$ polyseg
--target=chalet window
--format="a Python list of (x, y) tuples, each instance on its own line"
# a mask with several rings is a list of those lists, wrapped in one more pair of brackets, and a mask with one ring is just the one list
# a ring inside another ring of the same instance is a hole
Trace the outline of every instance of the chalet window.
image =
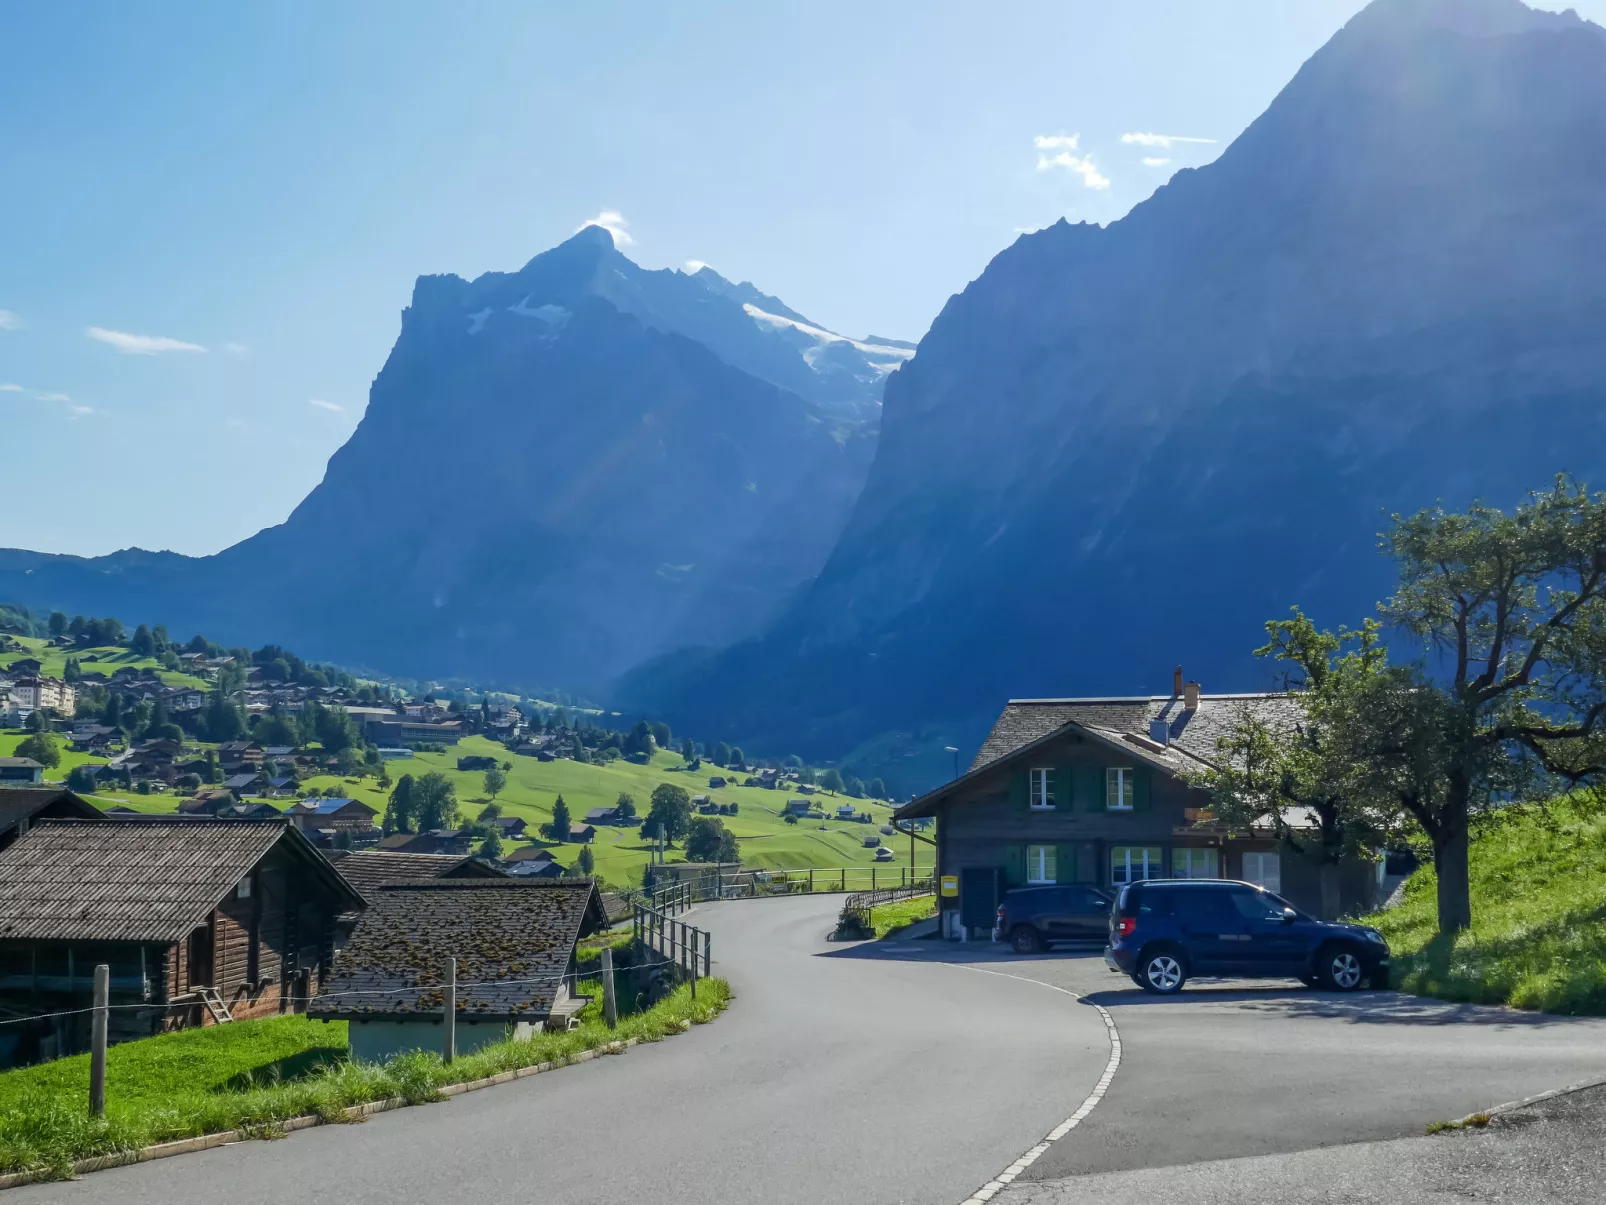
[(1112, 811), (1131, 811), (1134, 805), (1134, 793), (1135, 771), (1129, 767), (1108, 767), (1106, 771), (1106, 809)]
[(1054, 790), (1053, 770), (1048, 768), (1034, 768), (1029, 771), (1029, 806), (1035, 810), (1051, 810), (1056, 806)]
[(1280, 893), (1280, 858), (1277, 852), (1247, 852), (1242, 855), (1243, 861), (1243, 880), (1256, 884), (1273, 893)]
[(248, 878), (242, 880), (237, 884), (236, 891), (236, 898), (241, 899), (249, 899), (251, 896), (251, 880)]
[(1056, 847), (1052, 845), (1027, 845), (1026, 850), (1026, 864), (1027, 882), (1031, 884), (1054, 884), (1057, 880), (1057, 860)]
[(1220, 877), (1219, 850), (1212, 848), (1174, 848), (1172, 854), (1173, 878), (1214, 879)]
[(1162, 877), (1163, 873), (1163, 857), (1161, 847), (1133, 847), (1117, 846), (1111, 848), (1111, 883), (1118, 887), (1145, 879)]

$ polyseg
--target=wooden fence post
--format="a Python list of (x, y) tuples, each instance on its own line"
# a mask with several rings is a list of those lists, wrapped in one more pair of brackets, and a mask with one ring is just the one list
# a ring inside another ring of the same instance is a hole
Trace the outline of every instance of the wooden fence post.
[(812, 867), (808, 870), (808, 890), (811, 895), (814, 891), (814, 871)]
[(617, 1023), (617, 1013), (612, 948), (604, 947), (601, 952), (601, 968), (603, 988), (603, 1000), (604, 1020), (610, 1030), (615, 1028)]
[(841, 868), (840, 890), (845, 892), (846, 888), (846, 867)]
[(872, 893), (876, 890), (877, 878), (877, 869), (873, 864), (871, 870), (872, 875), (871, 888)]
[(443, 989), (444, 1018), (442, 1057), (445, 1064), (451, 1064), (455, 1058), (455, 1033), (457, 962), (456, 957), (448, 957), (446, 969), (446, 983)]
[(697, 997), (698, 959), (697, 943), (698, 931), (694, 928), (692, 932), (692, 945), (690, 951), (690, 981), (691, 999), (695, 1002)]
[(93, 1003), (89, 1099), (89, 1111), (93, 1118), (103, 1117), (105, 1112), (105, 1083), (108, 1030), (109, 968), (107, 964), (97, 964), (93, 973)]
[(711, 936), (706, 931), (703, 935), (703, 947), (704, 969), (703, 973), (705, 978), (711, 976)]

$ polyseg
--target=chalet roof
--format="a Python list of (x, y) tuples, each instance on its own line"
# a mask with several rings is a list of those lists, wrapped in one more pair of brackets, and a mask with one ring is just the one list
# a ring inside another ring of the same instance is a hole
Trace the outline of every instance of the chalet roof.
[(23, 820), (31, 820), (53, 804), (55, 813), (76, 816), (90, 821), (103, 818), (99, 810), (72, 792), (59, 787), (36, 787), (9, 787), (0, 789), (0, 832), (7, 831)]
[[(1174, 775), (1207, 767), (1218, 759), (1217, 740), (1228, 734), (1239, 715), (1255, 713), (1273, 726), (1292, 725), (1299, 715), (1299, 700), (1286, 692), (1268, 693), (1200, 695), (1197, 708), (1189, 712), (1180, 696), (1108, 697), (1010, 700), (964, 775), (906, 804), (893, 814), (900, 819), (934, 814), (934, 807), (957, 787), (1000, 762), (1072, 729), (1116, 750), (1136, 764), (1144, 764)], [(1164, 744), (1151, 739), (1151, 724), (1159, 720), (1167, 725)]]
[(33, 770), (43, 770), (42, 763), (30, 758), (24, 757), (9, 756), (0, 758), (0, 767), (9, 768), (23, 768)]
[(340, 874), (362, 892), (380, 886), (414, 882), (424, 882), (447, 877), (501, 878), (505, 876), (493, 867), (467, 856), (435, 854), (418, 854), (380, 850), (347, 851), (330, 850), (323, 853), (336, 867)]
[(307, 839), (282, 820), (132, 817), (116, 820), (41, 820), (0, 855), (0, 939), (178, 942), (204, 920), (207, 915), (268, 852), (281, 843), (319, 875), (342, 908), (362, 908), (364, 899), (324, 861)]
[(377, 810), (365, 803), (349, 798), (325, 797), (318, 800), (313, 808), (308, 810), (310, 814), (323, 815), (328, 815), (336, 813), (355, 803), (358, 807), (367, 811), (372, 815), (377, 814)]
[(511, 879), (466, 879), (379, 887), (336, 960), (331, 976), (307, 1012), (317, 1018), (355, 1018), (439, 1014), (443, 1004), (441, 986), (448, 956), (457, 958), (458, 1014), (465, 1018), (541, 1020), (550, 1013), (579, 937), (606, 927), (606, 916), (591, 880), (534, 881)]

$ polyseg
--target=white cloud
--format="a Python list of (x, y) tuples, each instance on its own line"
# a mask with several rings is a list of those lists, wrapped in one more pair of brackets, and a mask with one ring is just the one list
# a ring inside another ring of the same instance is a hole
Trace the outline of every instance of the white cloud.
[(1111, 181), (1098, 170), (1090, 156), (1076, 156), (1067, 151), (1061, 151), (1053, 156), (1040, 154), (1037, 161), (1037, 170), (1041, 172), (1058, 168), (1062, 168), (1081, 177), (1085, 187), (1095, 190), (1104, 190), (1110, 187)]
[(1079, 134), (1067, 135), (1039, 135), (1034, 137), (1034, 147), (1039, 150), (1079, 150)]
[(25, 392), (24, 387), (18, 384), (12, 383), (0, 383), (0, 392)]
[(205, 352), (206, 348), (196, 344), (161, 336), (152, 336), (133, 334), (96, 327), (88, 327), (85, 332), (89, 338), (108, 344), (124, 354), (141, 355), (154, 355), (166, 352)]
[(74, 405), (69, 408), (70, 414), (75, 417), (81, 417), (93, 414), (97, 412), (91, 407), (83, 405)]
[(309, 398), (309, 405), (333, 412), (340, 413), (344, 413), (344, 407), (336, 403), (317, 398)]
[(239, 342), (227, 342), (222, 345), (222, 350), (232, 355), (241, 356), (248, 354), (250, 348)]
[(37, 392), (32, 395), (37, 400), (50, 403), (63, 403), (72, 401), (70, 396), (63, 393), (55, 392)]
[(626, 229), (628, 224), (618, 211), (604, 210), (595, 217), (584, 222), (577, 228), (576, 232), (589, 226), (598, 226), (608, 231), (612, 237), (615, 246), (630, 245), (636, 242)]
[(1171, 162), (1170, 157), (1144, 157), (1141, 161), (1143, 165), (1150, 167), (1163, 167)]
[(686, 272), (694, 274), (709, 266), (706, 262), (694, 259), (686, 260), (684, 265)]
[(1213, 138), (1167, 135), (1149, 132), (1133, 132), (1122, 134), (1121, 139), (1124, 144), (1169, 149), (1177, 143), (1214, 144), (1219, 140)]
[(8, 310), (0, 310), (0, 330), (16, 330), (22, 328), (23, 322), (20, 315)]

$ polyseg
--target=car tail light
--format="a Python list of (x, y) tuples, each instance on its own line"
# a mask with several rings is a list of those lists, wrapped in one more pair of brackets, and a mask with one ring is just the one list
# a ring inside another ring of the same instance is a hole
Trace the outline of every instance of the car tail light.
[(1136, 923), (1135, 917), (1122, 917), (1119, 922), (1118, 930), (1121, 937), (1128, 937), (1135, 931)]

